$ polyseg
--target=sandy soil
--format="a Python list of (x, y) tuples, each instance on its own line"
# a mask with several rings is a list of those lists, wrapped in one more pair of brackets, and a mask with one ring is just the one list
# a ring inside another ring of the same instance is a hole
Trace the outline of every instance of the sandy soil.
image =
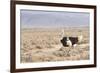
[(88, 60), (89, 58), (89, 29), (87, 28), (66, 28), (65, 31), (66, 36), (77, 36), (81, 34), (83, 35), (83, 41), (81, 43), (77, 43), (79, 44), (75, 47), (63, 47), (60, 41), (61, 37), (61, 29), (41, 29), (37, 28), (39, 29), (33, 28), (35, 29), (22, 29), (21, 32), (21, 55), (20, 53), (21, 57), (21, 63), (32, 62), (42, 62), (49, 61), (47, 62), (52, 61), (62, 61), (67, 60), (65, 61), (69, 60), (67, 61), (72, 60), (72, 61), (79, 60)]

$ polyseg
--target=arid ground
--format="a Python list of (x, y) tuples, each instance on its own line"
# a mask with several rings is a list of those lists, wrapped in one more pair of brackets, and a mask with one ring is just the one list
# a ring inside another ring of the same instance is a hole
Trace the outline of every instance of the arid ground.
[(21, 63), (39, 62), (44, 62), (59, 61), (65, 61), (65, 60), (67, 61), (72, 60), (70, 61), (81, 60), (88, 60), (89, 58), (89, 29), (86, 27), (82, 28), (78, 28), (74, 27), (75, 28), (65, 28), (65, 35), (68, 36), (77, 36), (81, 34), (83, 35), (83, 39), (81, 43), (77, 43), (79, 44), (75, 47), (63, 47), (60, 41), (61, 37), (61, 29), (57, 29), (56, 27), (56, 29), (52, 28), (53, 29), (49, 28), (50, 29), (44, 28), (33, 28), (21, 29), (21, 55), (20, 53), (21, 59)]

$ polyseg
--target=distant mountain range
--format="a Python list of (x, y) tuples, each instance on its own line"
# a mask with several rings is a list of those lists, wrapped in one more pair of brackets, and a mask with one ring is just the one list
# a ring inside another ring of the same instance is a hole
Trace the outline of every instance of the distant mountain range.
[(66, 11), (61, 12), (57, 11), (59, 12), (49, 11), (36, 11), (32, 10), (34, 11), (30, 10), (21, 10), (21, 17), (20, 15), (21, 19), (21, 27), (24, 28), (39, 28), (37, 27), (42, 28), (55, 28), (59, 27), (57, 28), (62, 27), (88, 27), (89, 26), (90, 14), (89, 13), (77, 12), (64, 12)]

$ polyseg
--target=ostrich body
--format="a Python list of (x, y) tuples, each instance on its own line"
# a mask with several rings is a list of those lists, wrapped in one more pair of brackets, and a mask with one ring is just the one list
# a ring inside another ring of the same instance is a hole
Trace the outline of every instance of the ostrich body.
[(73, 46), (73, 47), (77, 45), (78, 43), (82, 41), (83, 37), (82, 35), (81, 35), (77, 37), (68, 37), (64, 35), (64, 30), (62, 30), (62, 37), (60, 41), (64, 47), (69, 47)]

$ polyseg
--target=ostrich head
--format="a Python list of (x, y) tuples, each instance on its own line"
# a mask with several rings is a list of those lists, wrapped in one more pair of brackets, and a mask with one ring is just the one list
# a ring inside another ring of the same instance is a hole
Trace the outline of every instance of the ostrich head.
[(60, 39), (60, 40), (65, 36), (64, 29), (62, 29), (60, 35), (59, 33)]

